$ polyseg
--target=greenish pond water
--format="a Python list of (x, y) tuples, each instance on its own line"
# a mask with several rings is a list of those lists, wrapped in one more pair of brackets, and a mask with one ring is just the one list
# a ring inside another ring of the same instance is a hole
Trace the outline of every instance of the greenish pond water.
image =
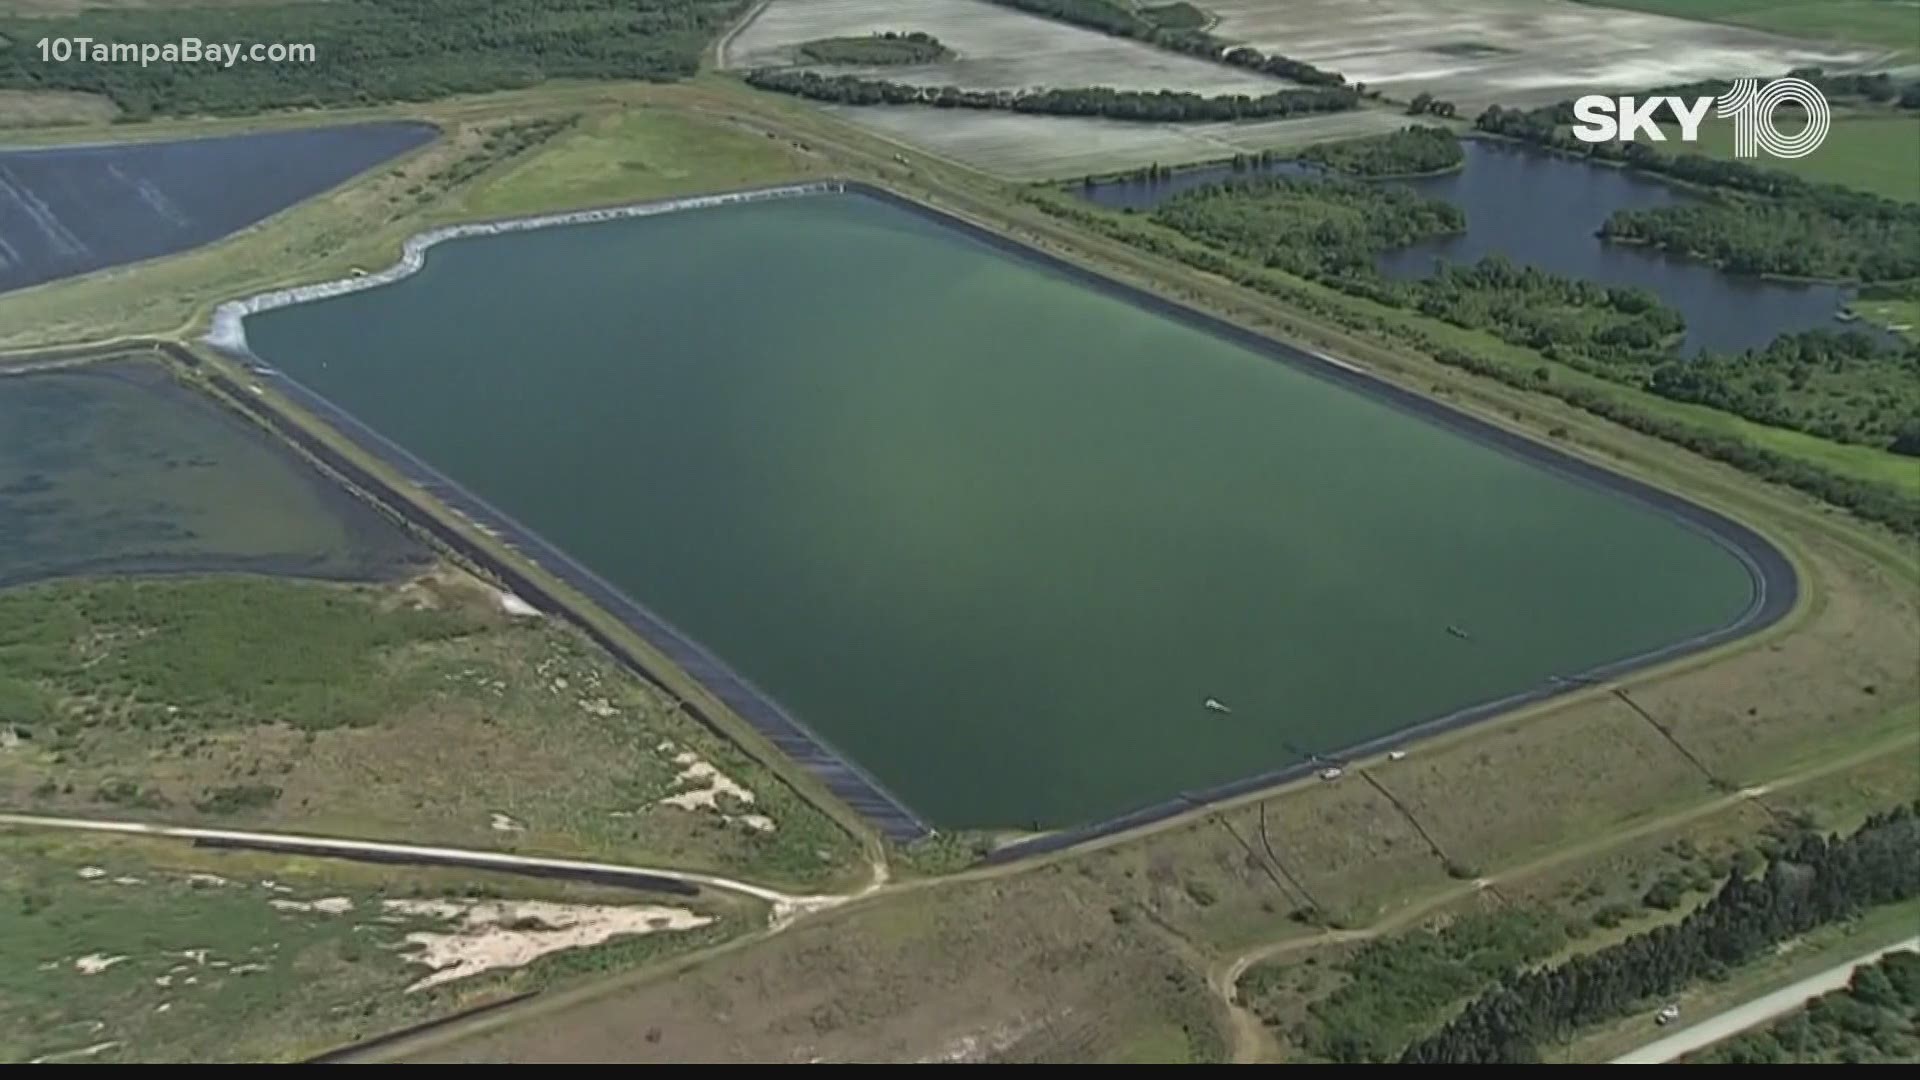
[(113, 361), (71, 368), (0, 375), (0, 585), (74, 574), (136, 572), (245, 571), (340, 579), (385, 578), (426, 557), (426, 551), (382, 517), (326, 480), (287, 450), (196, 391), (179, 385), (158, 363), (141, 360)]
[(1716, 542), (1626, 499), (1571, 481), (1212, 336), (1016, 259), (899, 208), (853, 195), (781, 201), (452, 242), (433, 249), (421, 273), (390, 286), (249, 318), (253, 349), (542, 535), (716, 652), (938, 826), (1018, 826), (1083, 822), (1272, 768), (1714, 629), (1736, 619), (1752, 599), (1747, 569)]

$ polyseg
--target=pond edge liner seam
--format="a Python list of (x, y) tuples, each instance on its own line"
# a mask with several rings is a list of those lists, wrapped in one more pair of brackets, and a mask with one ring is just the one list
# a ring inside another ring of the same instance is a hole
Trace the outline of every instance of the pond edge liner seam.
[[(1583, 486), (1638, 505), (1711, 540), (1742, 564), (1753, 591), (1746, 610), (1725, 625), (1633, 656), (1612, 660), (1491, 701), (1478, 703), (1291, 765), (1192, 791), (1123, 814), (1002, 845), (983, 856), (979, 864), (998, 864), (1046, 854), (1307, 777), (1327, 763), (1384, 752), (1604, 681), (1724, 645), (1776, 624), (1797, 606), (1801, 583), (1790, 559), (1755, 529), (1688, 498), (1485, 420), (1316, 350), (1286, 343), (1077, 263), (879, 185), (853, 180), (822, 180), (585, 210), (446, 226), (416, 234), (404, 242), (402, 259), (378, 273), (261, 293), (218, 305), (204, 343), (272, 382), (297, 404), (519, 556), (574, 588), (653, 646), (892, 841), (912, 841), (935, 833), (872, 777), (699, 645), (535, 534), (457, 485), (404, 449), (250, 352), (243, 323), (249, 314), (379, 287), (422, 269), (428, 249), (445, 240), (624, 219), (778, 199), (837, 194), (856, 194), (908, 212), (1004, 255), (1276, 361)], [(423, 510), (262, 401), (216, 374), (222, 389), (327, 463), (403, 506), (405, 514), (451, 548), (485, 566), (525, 598), (562, 613), (644, 678), (659, 683), (642, 662), (519, 572)], [(682, 706), (723, 737), (727, 733), (688, 702)]]

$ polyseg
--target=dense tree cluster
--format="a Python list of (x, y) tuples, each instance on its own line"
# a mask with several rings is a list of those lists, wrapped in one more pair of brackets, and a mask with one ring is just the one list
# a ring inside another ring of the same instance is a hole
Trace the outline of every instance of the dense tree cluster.
[(1872, 817), (1846, 838), (1803, 835), (1784, 845), (1759, 877), (1732, 875), (1706, 904), (1677, 924), (1660, 927), (1550, 968), (1513, 972), (1435, 1034), (1409, 1047), (1400, 1060), (1407, 1063), (1488, 1063), (1536, 1061), (1538, 1045), (1565, 1037), (1580, 1028), (1621, 1016), (1694, 983), (1746, 963), (1781, 942), (1855, 916), (1870, 907), (1920, 896), (1920, 817), (1911, 806)]
[(1774, 426), (1798, 430), (1836, 441), (1871, 444), (1910, 456), (1920, 456), (1920, 344), (1886, 342), (1856, 331), (1821, 331), (1784, 335), (1764, 348), (1734, 354), (1708, 353), (1689, 359), (1672, 359), (1653, 370), (1648, 387), (1663, 397), (1702, 404)]
[[(692, 75), (710, 38), (745, 5), (743, 0), (336, 0), (323, 4), (296, 2), (217, 6), (87, 10), (83, 17), (0, 17), (0, 89), (52, 89), (104, 94), (131, 120), (158, 114), (237, 114), (284, 108), (330, 107), (388, 101), (422, 101), (449, 95), (529, 86), (551, 78), (676, 79)], [(80, 36), (108, 42), (170, 42), (193, 36), (209, 42), (312, 43), (318, 55), (313, 63), (239, 63), (228, 69), (209, 63), (139, 63), (42, 62), (35, 44), (40, 38)]]
[(1741, 1035), (1684, 1059), (1684, 1063), (1757, 1064), (1790, 1063), (1909, 1063), (1920, 1059), (1920, 952), (1899, 950), (1854, 971), (1847, 986), (1814, 999), (1803, 1010), (1766, 1028)]
[(1201, 30), (1204, 15), (1196, 22), (1188, 4), (1169, 4), (1137, 9), (1113, 0), (989, 0), (994, 3), (1117, 36), (1138, 39), (1158, 47), (1258, 71), (1309, 86), (1340, 86), (1346, 82), (1343, 76), (1285, 56), (1265, 54), (1249, 46), (1235, 46)]
[(1350, 176), (1379, 177), (1424, 175), (1458, 168), (1465, 158), (1458, 139), (1448, 129), (1431, 126), (1409, 126), (1402, 131), (1311, 145), (1298, 155), (1299, 159), (1321, 165)]
[(1430, 93), (1422, 92), (1417, 94), (1409, 103), (1407, 111), (1410, 116), (1431, 115), (1442, 118), (1453, 118), (1458, 111), (1453, 102), (1435, 98)]
[(1920, 206), (1873, 199), (1767, 198), (1719, 194), (1714, 197), (1680, 205), (1616, 211), (1603, 226), (1601, 235), (1612, 241), (1643, 244), (1709, 262), (1735, 273), (1880, 282), (1920, 277)]
[[(1445, 343), (1426, 329), (1391, 316), (1368, 314), (1279, 277), (1254, 263), (1164, 231), (1141, 229), (1130, 221), (1039, 195), (1028, 196), (1048, 213), (1133, 246), (1282, 300), (1290, 307), (1332, 321), (1348, 329), (1398, 343), (1432, 358), (1436, 362), (1533, 392), (1547, 394), (1585, 412), (1798, 491), (1909, 536), (1920, 537), (1920, 498), (1894, 485), (1855, 478), (1803, 457), (1785, 454), (1723, 430), (1645, 408), (1626, 392), (1588, 381), (1542, 378), (1543, 369)], [(1920, 430), (1898, 436), (1920, 447)]]
[(846, 65), (906, 65), (935, 62), (949, 55), (949, 51), (935, 36), (919, 31), (882, 31), (870, 35), (826, 38), (806, 42), (797, 47), (801, 58), (812, 63)]
[(820, 101), (859, 105), (916, 105), (1153, 122), (1225, 121), (1342, 111), (1356, 107), (1359, 95), (1348, 89), (1291, 89), (1260, 96), (1232, 95), (1207, 96), (1183, 91), (1133, 91), (1101, 87), (1031, 90), (975, 90), (952, 86), (925, 86), (791, 69), (757, 69), (746, 75), (749, 85)]

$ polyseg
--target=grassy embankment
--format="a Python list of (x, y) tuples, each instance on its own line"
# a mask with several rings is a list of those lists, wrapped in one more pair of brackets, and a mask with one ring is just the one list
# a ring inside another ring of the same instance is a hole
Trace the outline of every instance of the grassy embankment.
[[(173, 842), (0, 830), (0, 909), (6, 912), (7, 932), (0, 936), (0, 1061), (288, 1061), (559, 981), (652, 961), (716, 943), (764, 920), (759, 905), (715, 893), (693, 899), (470, 872), (362, 865), (275, 855), (200, 849)], [(615, 937), (596, 948), (557, 950), (413, 991), (408, 988), (433, 973), (426, 934), (507, 956), (516, 945), (540, 947), (569, 921), (612, 915), (643, 924), (648, 908), (678, 909), (710, 921), (702, 925)], [(479, 899), (513, 903), (502, 925), (478, 926), (456, 914), (404, 909), (417, 902)], [(568, 910), (546, 905), (617, 905), (614, 912)]]
[[(1638, 679), (1631, 693), (1725, 783), (1746, 784), (1860, 752), (1912, 761), (1913, 578), (1905, 547), (1800, 498), (1533, 394), (1435, 364), (1403, 349), (1372, 342), (1280, 303), (1064, 224), (1011, 200), (1012, 189), (916, 155), (906, 167), (890, 165), (893, 148), (788, 102), (767, 102), (706, 82), (692, 87), (643, 91), (556, 89), (531, 97), (470, 103), (475, 110), (569, 108), (632, 97), (745, 117), (781, 133), (749, 153), (724, 121), (698, 129), (769, 179), (832, 172), (871, 175), (1054, 250), (1269, 331), (1301, 339), (1524, 431), (1558, 436), (1569, 448), (1713, 503), (1765, 528), (1794, 553), (1810, 590), (1799, 615), (1765, 639)], [(684, 993), (727, 987), (734, 972), (775, 979), (751, 1037), (730, 1031), (726, 1045), (786, 1052), (796, 1023), (821, 1034), (818, 1042), (876, 1053), (924, 1049), (947, 1034), (1011, 1026), (1011, 1054), (1126, 1050), (1125, 1030), (1164, 1034), (1130, 1049), (1151, 1057), (1219, 1055), (1226, 1020), (1189, 976), (1231, 955), (1240, 943), (1316, 933), (1294, 920), (1271, 876), (1213, 816), (1198, 816), (1156, 832), (969, 886), (939, 886), (873, 901), (701, 969)], [(1446, 861), (1490, 876), (1556, 858), (1574, 866), (1605, 852), (1607, 838), (1705, 807), (1744, 815), (1645, 721), (1603, 692), (1588, 693), (1425, 746), (1385, 781), (1447, 854), (1443, 863), (1392, 804), (1362, 784), (1300, 785), (1267, 801), (1274, 850), (1330, 917), (1355, 929), (1472, 900), (1473, 883), (1448, 876)], [(333, 208), (302, 207), (285, 217), (310, 229), (293, 267), (273, 270), (273, 248), (248, 248), (250, 264), (228, 270), (212, 258), (150, 290), (146, 282), (195, 255), (110, 281), (91, 279), (0, 300), (0, 317), (14, 304), (98, 318), (115, 292), (134, 301), (115, 326), (178, 327), (216, 298), (261, 278), (322, 277), (413, 230), (421, 217), (455, 217), (475, 191), (500, 183), (492, 202), (532, 209), (507, 179), (542, 175), (536, 158), (486, 175), (407, 221), (375, 217), (387, 240), (360, 240)], [(580, 188), (554, 170), (549, 185), (612, 201), (633, 189), (699, 185), (700, 178), (659, 178), (657, 170), (587, 170)], [(630, 140), (609, 128), (597, 150), (563, 137), (542, 154), (578, 153), (573, 167), (620, 160)], [(1258, 800), (1247, 800), (1223, 819), (1259, 850)], [(1111, 958), (1098, 988), (1067, 975), (1091, 956)], [(549, 1030), (582, 1032), (593, 1020), (550, 1015)], [(1056, 1010), (1065, 1003), (1093, 1020), (1070, 1021)], [(1181, 1016), (1180, 1022), (1141, 1026), (1144, 1016)], [(231, 253), (258, 233), (213, 248)], [(662, 1042), (663, 1056), (688, 1044)]]
[(1886, 51), (1882, 64), (1908, 62), (1920, 55), (1920, 27), (1916, 26), (1912, 9), (1900, 0), (1580, 0), (1596, 6), (1613, 7), (1702, 21), (1718, 22), (1807, 39), (1831, 41)]

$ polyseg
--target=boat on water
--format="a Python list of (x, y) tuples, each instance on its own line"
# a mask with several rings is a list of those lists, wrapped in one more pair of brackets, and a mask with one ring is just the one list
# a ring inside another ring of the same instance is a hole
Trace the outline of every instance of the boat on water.
[(1457, 638), (1464, 640), (1471, 640), (1470, 635), (1463, 629), (1456, 625), (1448, 625), (1446, 628), (1447, 633)]
[(1207, 698), (1204, 703), (1204, 707), (1213, 712), (1224, 714), (1231, 714), (1231, 709), (1217, 699), (1213, 698)]

